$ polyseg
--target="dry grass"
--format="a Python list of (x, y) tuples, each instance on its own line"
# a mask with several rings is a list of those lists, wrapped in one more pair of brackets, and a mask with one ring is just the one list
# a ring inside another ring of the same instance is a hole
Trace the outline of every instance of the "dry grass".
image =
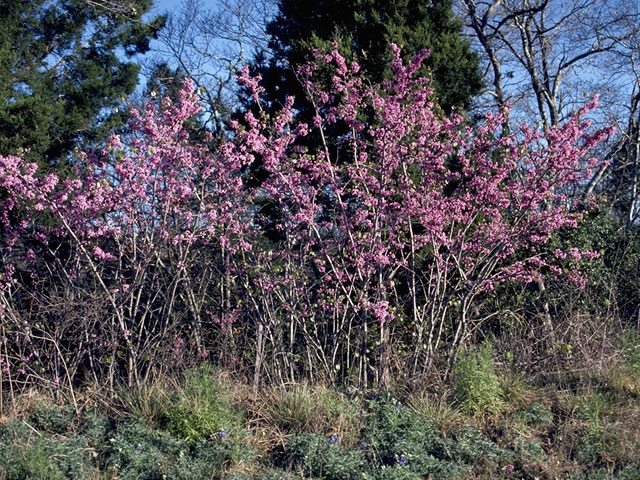
[(340, 392), (321, 386), (310, 386), (306, 384), (299, 384), (284, 388), (272, 388), (264, 390), (254, 397), (247, 406), (247, 420), (254, 433), (254, 440), (260, 448), (268, 448), (277, 444), (283, 445), (287, 436), (305, 433), (322, 433), (328, 435), (337, 434), (341, 444), (348, 445), (356, 443), (361, 429), (360, 405)]
[(408, 400), (408, 405), (427, 421), (433, 422), (436, 428), (446, 436), (451, 436), (461, 429), (472, 424), (474, 420), (465, 414), (458, 406), (448, 400), (449, 395), (437, 395), (422, 392), (410, 396)]

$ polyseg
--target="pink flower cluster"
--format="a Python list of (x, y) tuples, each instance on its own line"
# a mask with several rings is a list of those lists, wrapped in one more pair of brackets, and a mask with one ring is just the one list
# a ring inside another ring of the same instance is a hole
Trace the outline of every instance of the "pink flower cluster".
[[(262, 313), (267, 307), (288, 313), (319, 307), (318, 312), (339, 311), (383, 325), (391, 322), (400, 310), (429, 308), (444, 315), (456, 301), (466, 306), (477, 296), (503, 282), (539, 280), (547, 271), (562, 276), (554, 261), (569, 257), (577, 262), (597, 255), (577, 250), (546, 252), (545, 245), (556, 230), (575, 227), (581, 216), (570, 209), (566, 189), (589, 179), (601, 162), (589, 158), (589, 151), (612, 130), (590, 133), (583, 116), (597, 105), (592, 101), (563, 124), (543, 134), (525, 125), (518, 134), (504, 134), (508, 110), (488, 115), (480, 128), (468, 127), (460, 115), (442, 116), (434, 104), (427, 80), (414, 76), (428, 52), (422, 52), (411, 64), (403, 65), (399, 48), (392, 44), (394, 78), (378, 86), (363, 81), (356, 63), (349, 64), (335, 49), (299, 70), (315, 111), (310, 125), (295, 120), (295, 102), (291, 97), (274, 117), (246, 112), (243, 122), (231, 122), (235, 134), (214, 148), (191, 140), (185, 123), (200, 110), (193, 82), (186, 81), (177, 106), (165, 101), (131, 113), (132, 138), (125, 140), (113, 134), (102, 151), (79, 154), (74, 178), (61, 181), (53, 174), (40, 178), (35, 165), (14, 156), (0, 157), (0, 190), (5, 193), (0, 208), (0, 224), (5, 236), (0, 253), (9, 254), (23, 235), (42, 241), (63, 237), (75, 245), (80, 267), (99, 275), (99, 266), (113, 264), (130, 276), (122, 287), (109, 291), (124, 333), (134, 324), (136, 316), (128, 319), (125, 304), (145, 285), (154, 285), (162, 268), (171, 269), (178, 283), (203, 265), (198, 263), (203, 249), (210, 248), (229, 257), (225, 269), (247, 290), (252, 284), (258, 299), (236, 303)], [(279, 211), (276, 227), (284, 236), (279, 252), (267, 254), (259, 243), (263, 227), (255, 215), (265, 198)], [(258, 159), (269, 176), (259, 186), (248, 184), (245, 172)], [(259, 104), (263, 87), (245, 68), (239, 78)], [(320, 62), (334, 69), (331, 85), (326, 89), (314, 78)], [(212, 319), (226, 328), (240, 319), (243, 309), (236, 308)], [(409, 284), (413, 302), (398, 299), (397, 282)], [(320, 148), (310, 147), (306, 139), (312, 133), (323, 140)], [(13, 266), (6, 265), (1, 288), (11, 279)], [(583, 285), (579, 270), (572, 270), (568, 280)], [(55, 219), (52, 225), (38, 223), (44, 213)], [(17, 223), (12, 214), (22, 211), (24, 220)], [(343, 132), (329, 139), (332, 131)], [(26, 256), (35, 262), (32, 250)]]

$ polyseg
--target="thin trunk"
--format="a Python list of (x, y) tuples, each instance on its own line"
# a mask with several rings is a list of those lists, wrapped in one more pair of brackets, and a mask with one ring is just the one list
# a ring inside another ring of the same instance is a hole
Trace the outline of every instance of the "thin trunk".
[(264, 343), (263, 339), (264, 335), (264, 328), (262, 323), (259, 323), (257, 335), (257, 342), (255, 365), (253, 387), (254, 392), (257, 392), (259, 387), (260, 381), (261, 368), (263, 363), (263, 349)]
[(537, 283), (539, 293), (542, 301), (543, 311), (543, 324), (547, 334), (551, 342), (551, 345), (555, 345), (555, 332), (551, 315), (550, 310), (550, 304), (547, 297), (547, 292), (544, 280), (540, 278)]
[(391, 387), (390, 353), (390, 326), (386, 324), (381, 324), (380, 329), (380, 361), (378, 371), (378, 375), (380, 384), (383, 388), (388, 389)]

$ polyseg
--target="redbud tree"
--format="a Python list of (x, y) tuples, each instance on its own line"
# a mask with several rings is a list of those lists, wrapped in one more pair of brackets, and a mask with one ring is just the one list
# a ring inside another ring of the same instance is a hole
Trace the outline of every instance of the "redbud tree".
[[(36, 375), (33, 358), (46, 366), (48, 376), (72, 385), (81, 371), (96, 378), (123, 374), (134, 384), (159, 364), (183, 359), (185, 349), (253, 367), (255, 387), (265, 373), (273, 381), (291, 381), (303, 376), (388, 384), (394, 371), (415, 373), (452, 364), (460, 347), (487, 316), (475, 307), (499, 285), (510, 282), (534, 282), (550, 276), (583, 285), (578, 263), (597, 254), (575, 249), (551, 252), (545, 246), (553, 232), (576, 226), (581, 214), (564, 192), (588, 180), (601, 163), (588, 153), (610, 130), (591, 132), (584, 115), (595, 106), (595, 100), (571, 116), (565, 124), (541, 133), (527, 126), (509, 135), (505, 128), (508, 110), (488, 115), (480, 127), (469, 126), (460, 115), (443, 116), (434, 104), (427, 79), (413, 78), (427, 51), (405, 66), (395, 45), (392, 80), (372, 86), (361, 79), (357, 63), (348, 64), (338, 52), (318, 53), (315, 61), (299, 69), (299, 76), (317, 113), (310, 125), (297, 121), (292, 97), (272, 118), (260, 111), (261, 83), (245, 69), (239, 79), (252, 93), (257, 107), (231, 126), (234, 133), (213, 147), (190, 140), (185, 124), (199, 109), (192, 83), (186, 82), (179, 106), (164, 100), (131, 115), (131, 138), (112, 137), (102, 151), (78, 154), (76, 178), (60, 182), (55, 175), (40, 177), (35, 166), (15, 157), (0, 157), (2, 244), (3, 376)], [(63, 299), (101, 299), (101, 319), (72, 322), (65, 331), (43, 320), (41, 304), (51, 300), (41, 292), (44, 285), (60, 288)], [(278, 240), (265, 240), (264, 199), (278, 214), (269, 220), (280, 233)], [(249, 181), (247, 171), (258, 160), (267, 174), (259, 185)], [(576, 265), (567, 275), (557, 267), (556, 260), (570, 258)], [(329, 70), (332, 82), (316, 81)]]
[[(217, 279), (225, 273), (219, 257), (233, 254), (239, 249), (250, 249), (244, 234), (248, 224), (248, 203), (238, 172), (244, 165), (227, 163), (242, 159), (224, 154), (224, 145), (219, 152), (189, 140), (185, 125), (200, 109), (193, 85), (189, 80), (182, 89), (180, 105), (173, 105), (167, 98), (158, 105), (150, 102), (142, 113), (132, 109), (130, 124), (131, 133), (126, 143), (114, 134), (101, 151), (77, 154), (75, 179), (60, 182), (54, 173), (39, 179), (35, 166), (16, 157), (0, 158), (0, 186), (8, 195), (1, 212), (5, 238), (2, 252), (5, 258), (2, 285), (5, 318), (14, 320), (2, 328), (20, 338), (14, 345), (25, 344), (12, 355), (6, 354), (5, 364), (19, 364), (24, 356), (37, 351), (39, 357), (52, 348), (61, 355), (73, 358), (73, 364), (53, 365), (55, 379), (74, 377), (83, 366), (96, 379), (106, 373), (124, 375), (132, 385), (150, 371), (144, 367), (162, 360), (174, 363), (184, 343), (184, 335), (192, 336), (190, 344), (206, 356), (201, 337), (201, 325), (221, 315), (218, 295), (211, 301), (210, 296), (221, 288)], [(19, 299), (32, 305), (42, 303), (42, 276), (56, 279), (47, 283), (50, 288), (63, 285), (62, 303), (72, 304), (80, 298), (99, 297), (103, 311), (68, 343), (65, 331), (33, 318), (26, 319), (16, 306)], [(13, 274), (18, 264), (28, 271), (30, 276), (39, 280), (30, 288)], [(20, 221), (11, 221), (12, 212), (19, 212)], [(31, 325), (26, 333), (20, 326), (25, 321)], [(43, 224), (44, 213), (51, 220)]]
[[(525, 125), (518, 134), (506, 134), (507, 111), (487, 115), (484, 124), (476, 129), (466, 124), (461, 116), (442, 117), (433, 103), (427, 80), (412, 77), (428, 52), (424, 52), (409, 65), (403, 66), (398, 48), (392, 45), (394, 79), (381, 85), (368, 85), (361, 80), (357, 63), (347, 64), (336, 50), (298, 71), (317, 113), (311, 125), (294, 122), (294, 102), (291, 98), (273, 121), (247, 113), (244, 128), (238, 128), (237, 142), (259, 157), (270, 176), (261, 188), (278, 206), (287, 244), (295, 246), (297, 256), (313, 273), (313, 302), (303, 301), (302, 323), (307, 343), (331, 377), (339, 366), (359, 373), (361, 382), (366, 383), (372, 355), (376, 363), (374, 379), (389, 383), (392, 352), (406, 351), (405, 367), (428, 369), (443, 347), (450, 366), (472, 328), (485, 320), (471, 315), (475, 302), (504, 282), (534, 282), (546, 276), (563, 276), (553, 257), (566, 258), (565, 252), (548, 253), (544, 247), (551, 234), (560, 229), (575, 227), (581, 216), (562, 192), (589, 179), (601, 163), (587, 154), (611, 129), (588, 133), (589, 123), (581, 118), (596, 105), (595, 100), (576, 113), (566, 123), (543, 134)], [(304, 137), (312, 131), (318, 132), (324, 146), (317, 151), (306, 151)], [(313, 82), (320, 63), (333, 68), (332, 82)], [(240, 80), (250, 88), (258, 104), (261, 91), (258, 81), (246, 73)], [(581, 286), (585, 280), (577, 268), (570, 271), (567, 279)], [(597, 255), (572, 249), (569, 254), (576, 262)], [(328, 132), (346, 131), (340, 138), (327, 139)], [(297, 290), (309, 298), (304, 285)], [(328, 92), (319, 86), (330, 84)]]

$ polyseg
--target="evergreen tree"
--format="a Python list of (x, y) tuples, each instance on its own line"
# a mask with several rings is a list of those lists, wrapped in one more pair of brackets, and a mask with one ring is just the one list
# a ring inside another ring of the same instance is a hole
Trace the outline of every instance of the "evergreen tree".
[[(393, 56), (389, 47), (392, 42), (400, 46), (405, 61), (412, 59), (425, 48), (431, 49), (431, 54), (417, 74), (421, 76), (429, 75), (439, 107), (447, 114), (453, 110), (466, 108), (482, 86), (478, 60), (469, 43), (461, 35), (462, 22), (453, 15), (452, 0), (278, 0), (278, 13), (266, 28), (270, 37), (269, 52), (260, 52), (256, 57), (252, 71), (260, 74), (265, 91), (264, 100), (269, 104), (262, 107), (275, 111), (279, 110), (289, 95), (296, 97), (295, 108), (299, 119), (309, 122), (313, 113), (294, 69), (313, 59), (313, 49), (328, 51), (336, 41), (341, 53), (349, 60), (357, 60), (366, 78), (375, 84), (392, 77), (390, 65)], [(263, 222), (266, 236), (271, 239), (279, 239), (281, 234), (272, 228), (280, 213), (266, 198), (257, 217)], [(328, 126), (328, 147), (334, 159), (345, 159), (349, 156), (339, 152), (340, 144), (334, 141), (347, 131), (344, 125)], [(269, 176), (259, 155), (245, 173), (253, 184), (261, 184)], [(317, 132), (313, 131), (302, 141), (312, 152), (322, 143)]]
[(311, 1), (279, 0), (277, 17), (266, 27), (270, 37), (270, 57), (266, 61), (266, 55), (259, 56), (256, 67), (263, 79), (272, 101), (280, 104), (286, 95), (293, 94), (299, 99), (303, 95), (292, 67), (309, 61), (313, 48), (327, 49), (333, 41), (337, 41), (343, 55), (357, 59), (372, 82), (378, 82), (390, 76), (390, 58), (389, 43), (394, 42), (402, 47), (405, 59), (412, 58), (424, 48), (429, 48), (432, 53), (425, 65), (431, 73), (433, 87), (440, 106), (447, 114), (454, 108), (465, 108), (482, 85), (476, 53), (472, 52), (469, 42), (461, 37), (461, 23), (453, 14), (451, 0), (315, 0)]
[(137, 86), (139, 66), (130, 61), (133, 56), (148, 51), (150, 40), (164, 24), (164, 16), (146, 20), (141, 17), (151, 8), (151, 0), (0, 0), (0, 126), (0, 154), (19, 154), (44, 165), (61, 167), (65, 155), (81, 141), (92, 143), (104, 138), (106, 133), (122, 123), (125, 114), (116, 108)]
[(167, 97), (174, 103), (178, 102), (180, 98), (180, 94), (187, 76), (182, 72), (180, 68), (173, 68), (165, 62), (160, 62), (153, 66), (147, 80), (144, 93), (144, 97), (149, 98), (162, 98)]

